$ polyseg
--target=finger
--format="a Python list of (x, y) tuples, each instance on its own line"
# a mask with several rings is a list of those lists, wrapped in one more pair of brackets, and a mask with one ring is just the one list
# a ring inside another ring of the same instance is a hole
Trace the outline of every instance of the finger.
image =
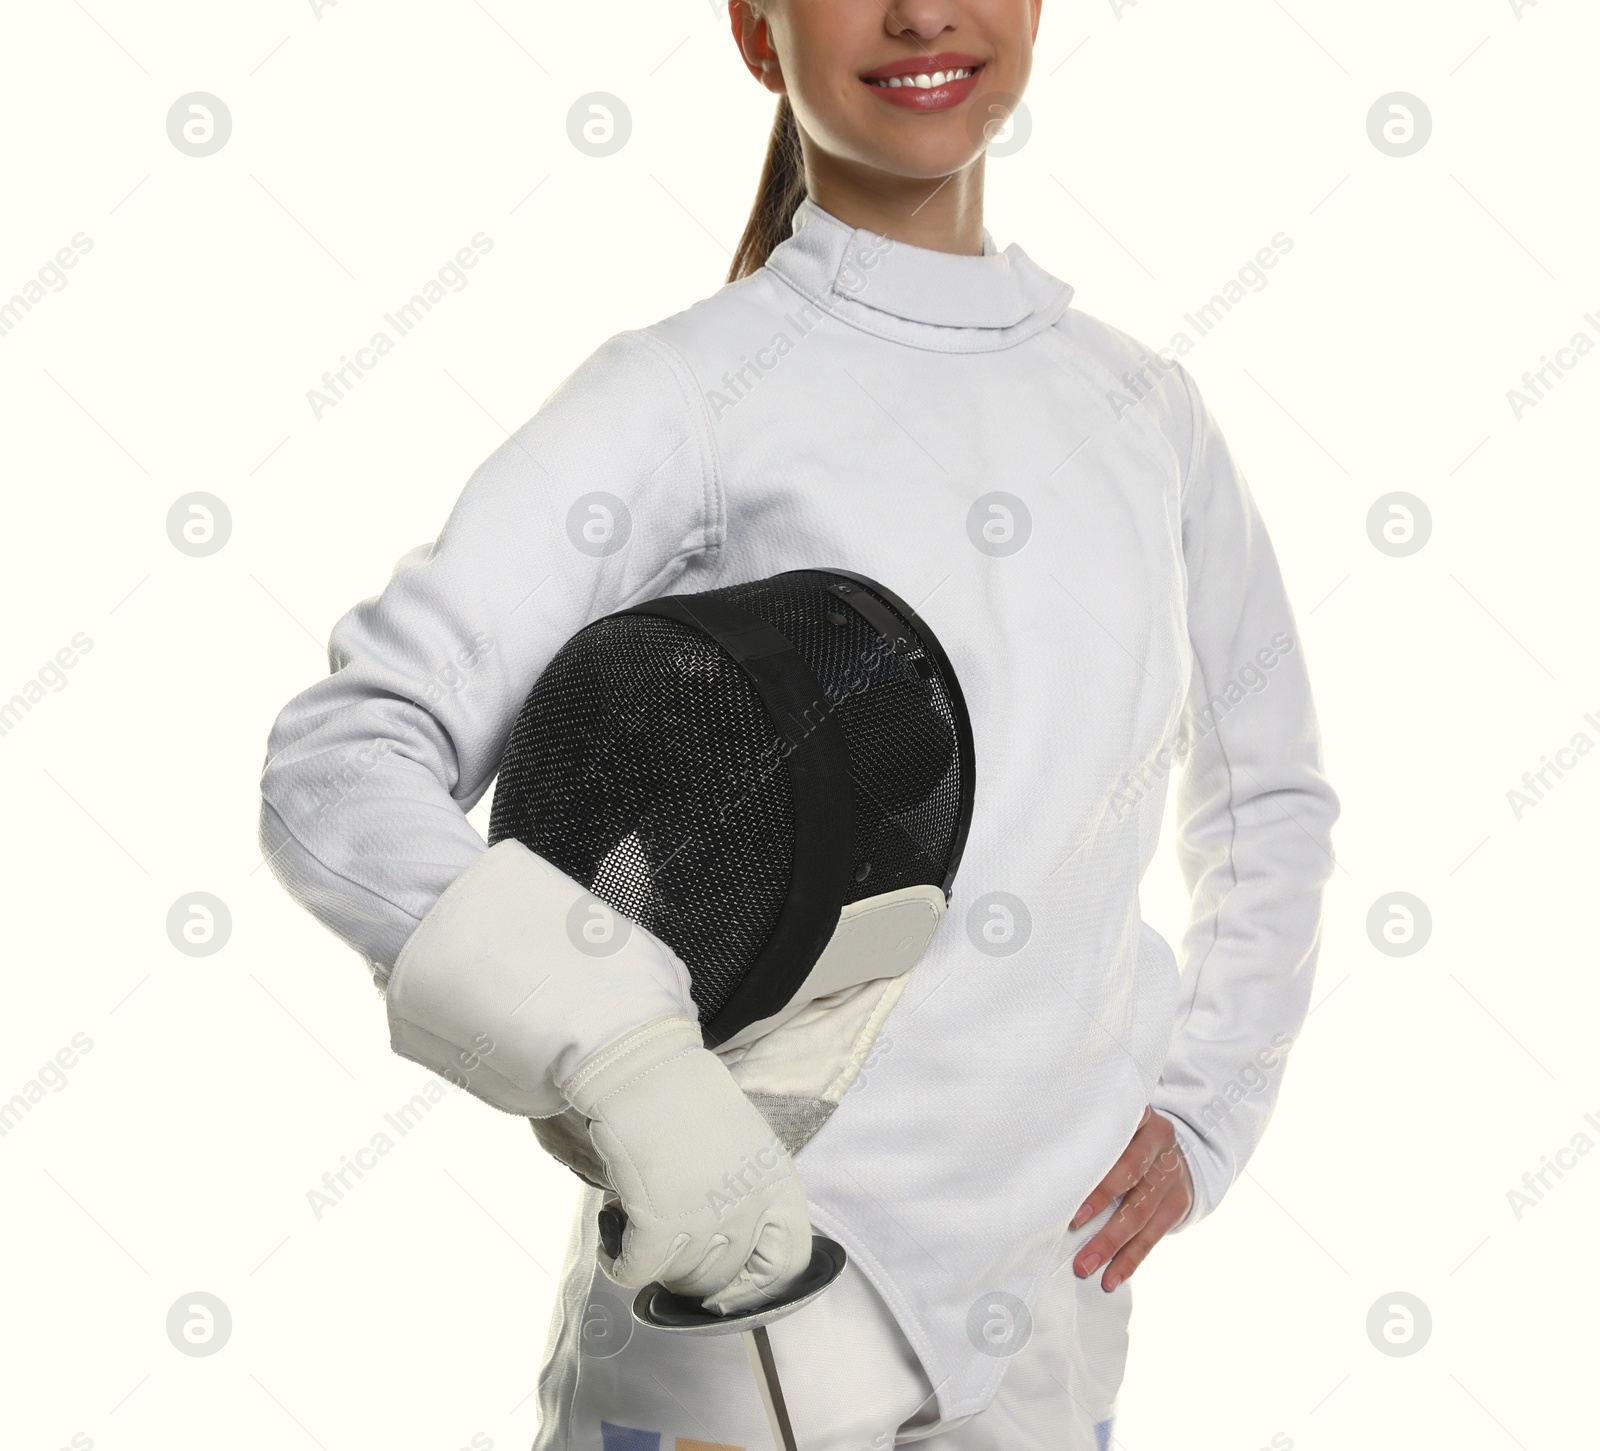
[[(1194, 1184), (1189, 1164), (1173, 1130), (1170, 1144), (1159, 1152), (1146, 1177), (1150, 1183), (1178, 1196), (1185, 1214), (1192, 1205), (1194, 1198)], [(1170, 1121), (1162, 1120), (1163, 1124), (1170, 1128)]]
[(1146, 1116), (1124, 1156), (1131, 1168), (1138, 1170), (1129, 1183), (1126, 1171), (1117, 1182), (1121, 1193), (1129, 1192), (1139, 1181), (1167, 1178), (1182, 1161), (1181, 1150), (1177, 1147), (1176, 1133), (1170, 1121), (1148, 1110)]
[(1094, 1218), (1133, 1182), (1137, 1180), (1143, 1170), (1137, 1170), (1139, 1136), (1150, 1120), (1152, 1109), (1147, 1106), (1127, 1146), (1105, 1176), (1085, 1200), (1069, 1223), (1069, 1229), (1074, 1229)]
[(1146, 1225), (1160, 1200), (1164, 1186), (1143, 1178), (1125, 1194), (1117, 1210), (1097, 1234), (1083, 1246), (1074, 1262), (1074, 1268), (1081, 1277), (1085, 1277), (1110, 1260)]
[(1110, 1262), (1101, 1280), (1102, 1288), (1108, 1292), (1126, 1281), (1146, 1258), (1153, 1247), (1187, 1212), (1186, 1195), (1174, 1185), (1159, 1201), (1148, 1220)]
[(704, 1298), (702, 1302), (704, 1308), (715, 1314), (722, 1315), (749, 1310), (770, 1301), (773, 1297), (765, 1288), (755, 1282), (748, 1270), (742, 1270), (736, 1278), (721, 1290)]
[(725, 1314), (735, 1310), (747, 1310), (776, 1300), (791, 1277), (787, 1274), (795, 1257), (789, 1253), (794, 1236), (782, 1225), (769, 1220), (762, 1224), (754, 1246), (733, 1279), (702, 1298), (704, 1306), (716, 1313)]
[(661, 1279), (663, 1273), (685, 1250), (692, 1238), (681, 1232), (664, 1244), (660, 1236), (648, 1235), (631, 1222), (624, 1234), (620, 1253), (614, 1257), (608, 1256), (602, 1245), (597, 1250), (597, 1257), (605, 1273), (616, 1283), (625, 1287), (638, 1288), (651, 1281)]
[(1145, 1176), (1168, 1142), (1175, 1142), (1175, 1133), (1168, 1121), (1158, 1116), (1147, 1106), (1129, 1145), (1075, 1214), (1068, 1227), (1074, 1229), (1094, 1218), (1118, 1196), (1126, 1193)]
[(677, 1294), (699, 1300), (724, 1288), (741, 1273), (748, 1257), (741, 1257), (726, 1234), (718, 1232), (687, 1245), (667, 1263), (660, 1264), (652, 1277)]
[(1069, 1223), (1069, 1229), (1077, 1229), (1096, 1217), (1117, 1198), (1119, 1192), (1112, 1187), (1114, 1177), (1120, 1180), (1123, 1161), (1119, 1160), (1083, 1202)]
[(1180, 1149), (1176, 1145), (1169, 1151), (1163, 1152), (1152, 1166), (1148, 1176), (1153, 1180), (1182, 1185), (1188, 1190), (1192, 1189), (1192, 1180), (1187, 1162)]

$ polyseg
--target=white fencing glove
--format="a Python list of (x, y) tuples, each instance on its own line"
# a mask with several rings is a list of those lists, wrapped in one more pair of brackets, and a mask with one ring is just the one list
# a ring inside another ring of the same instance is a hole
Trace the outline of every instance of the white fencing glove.
[(719, 1314), (755, 1308), (778, 1297), (810, 1264), (812, 1236), (804, 1190), (790, 1155), (718, 1057), (704, 1047), (697, 1023), (677, 1014), (640, 1026), (586, 1062), (560, 1086), (565, 1097), (589, 1120), (589, 1132), (627, 1217), (619, 1255), (600, 1253), (603, 1270), (617, 1283), (636, 1288), (655, 1281)]
[(663, 942), (589, 893), (581, 884), (512, 837), (489, 848), (452, 881), (408, 938), (385, 985), (393, 1051), (440, 1074), (503, 1112), (535, 1118), (562, 1113), (569, 1105), (555, 1085), (592, 1056), (643, 1023), (674, 1014), (697, 1018), (686, 966)]
[(655, 1279), (723, 1314), (779, 1294), (810, 1262), (811, 1234), (804, 1194), (791, 1158), (719, 1058), (703, 1047), (687, 968), (665, 943), (588, 892), (581, 884), (512, 837), (491, 846), (451, 883), (408, 938), (385, 985), (393, 1051), (434, 1071), (504, 1112), (539, 1119), (576, 1109), (591, 1120), (590, 1135), (630, 1220), (621, 1255), (608, 1270), (619, 1283), (641, 1286)]

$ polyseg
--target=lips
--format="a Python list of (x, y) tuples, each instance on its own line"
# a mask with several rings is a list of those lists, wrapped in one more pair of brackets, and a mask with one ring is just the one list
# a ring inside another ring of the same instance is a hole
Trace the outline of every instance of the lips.
[(959, 104), (971, 95), (984, 64), (977, 57), (964, 53), (943, 52), (932, 55), (911, 57), (889, 63), (862, 74), (859, 79), (885, 102), (903, 109), (926, 112), (944, 110)]

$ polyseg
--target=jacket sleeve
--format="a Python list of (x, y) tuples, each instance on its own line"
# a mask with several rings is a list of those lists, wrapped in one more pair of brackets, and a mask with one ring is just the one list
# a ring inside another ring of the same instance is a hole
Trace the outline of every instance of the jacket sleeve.
[(1179, 367), (1190, 420), (1181, 512), (1193, 678), (1175, 752), (1184, 760), (1176, 801), (1178, 854), (1191, 897), (1174, 1031), (1152, 1106), (1173, 1121), (1195, 1183), (1196, 1201), (1180, 1229), (1210, 1213), (1245, 1166), (1269, 1122), (1289, 1051), (1307, 1013), (1319, 943), (1322, 888), (1334, 869), (1330, 835), (1340, 805), (1325, 775), (1304, 654), (1271, 544), (1253, 499), (1191, 377)]
[(448, 887), (487, 850), (466, 814), (489, 788), (522, 701), (551, 655), (584, 623), (638, 599), (660, 594), (715, 557), (722, 506), (701, 401), (675, 352), (639, 329), (610, 337), (471, 475), (437, 539), (404, 555), (382, 593), (356, 605), (333, 625), (327, 675), (290, 700), (271, 727), (261, 784), (260, 847), (281, 882), (312, 914), (365, 959), (382, 989), (408, 938)]

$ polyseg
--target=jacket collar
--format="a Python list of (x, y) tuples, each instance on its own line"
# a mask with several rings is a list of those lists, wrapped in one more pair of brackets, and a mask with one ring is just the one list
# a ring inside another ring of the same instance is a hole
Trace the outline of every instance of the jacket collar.
[(773, 249), (765, 265), (825, 311), (858, 328), (910, 345), (949, 351), (982, 351), (1009, 346), (1053, 323), (1067, 307), (1074, 289), (1040, 269), (1015, 242), (1000, 251), (987, 228), (982, 229), (983, 255), (958, 254), (901, 243), (865, 228), (854, 228), (805, 197), (791, 216), (791, 235)]

